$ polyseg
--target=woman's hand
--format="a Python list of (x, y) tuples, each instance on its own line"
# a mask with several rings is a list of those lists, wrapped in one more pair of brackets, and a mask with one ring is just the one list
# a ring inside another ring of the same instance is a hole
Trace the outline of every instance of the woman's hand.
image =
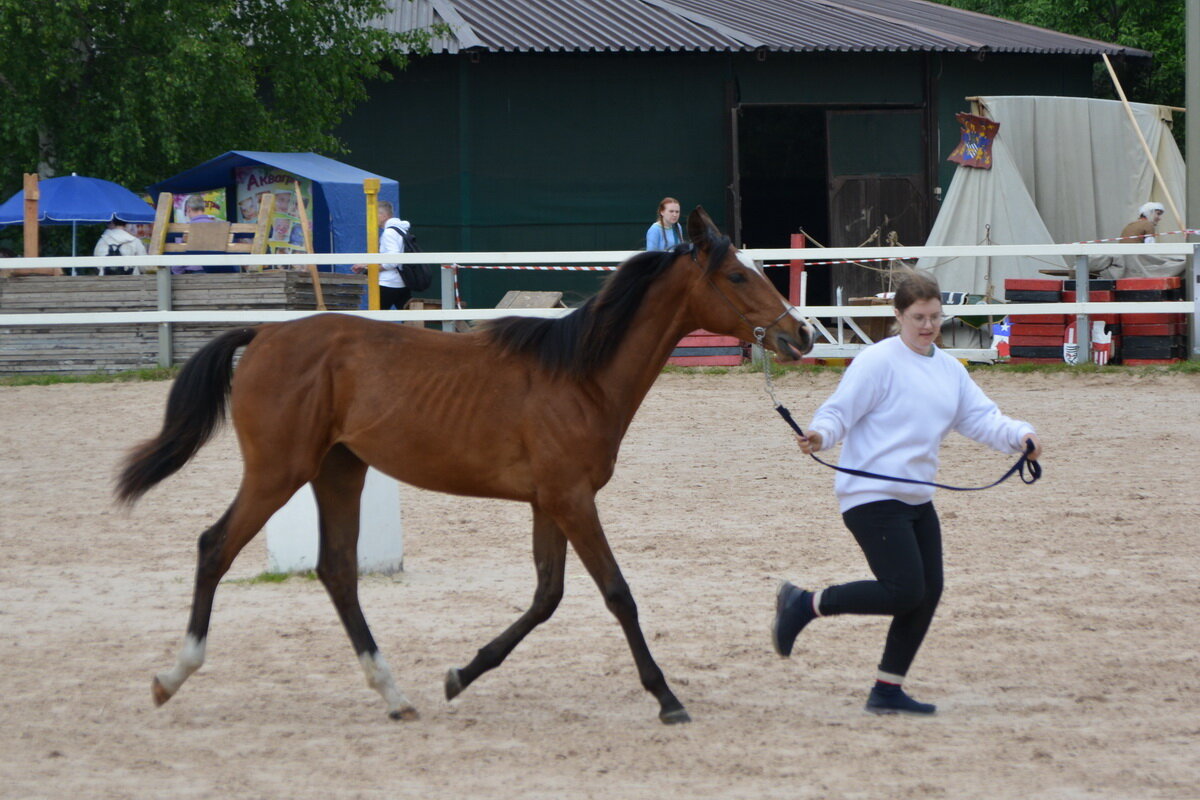
[[(1037, 461), (1041, 453), (1041, 447), (1040, 442), (1035, 434), (1028, 434), (1022, 438), (1022, 443), (1026, 452), (1028, 459), (1032, 461)], [(1029, 445), (1032, 444), (1032, 452), (1029, 452)]]
[(796, 439), (803, 453), (810, 455), (820, 450), (823, 440), (821, 434), (811, 430), (807, 435), (796, 435)]

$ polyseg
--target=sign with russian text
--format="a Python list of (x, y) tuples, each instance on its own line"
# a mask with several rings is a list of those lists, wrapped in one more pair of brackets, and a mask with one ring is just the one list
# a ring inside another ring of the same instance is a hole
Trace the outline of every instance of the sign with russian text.
[(235, 168), (235, 177), (237, 188), (237, 220), (244, 223), (258, 223), (258, 212), (265, 194), (274, 194), (275, 209), (270, 221), (268, 237), (268, 250), (273, 253), (306, 252), (304, 234), (299, 214), (299, 206), (295, 194), (295, 185), (299, 183), (310, 225), (312, 209), (312, 180), (298, 178), (289, 172), (265, 166)]

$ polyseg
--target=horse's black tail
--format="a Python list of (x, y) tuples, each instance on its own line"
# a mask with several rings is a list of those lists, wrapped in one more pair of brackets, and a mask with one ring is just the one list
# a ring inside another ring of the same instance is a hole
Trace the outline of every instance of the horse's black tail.
[(238, 328), (222, 334), (194, 354), (183, 367), (170, 390), (162, 429), (158, 436), (134, 447), (127, 456), (117, 482), (116, 493), (119, 502), (131, 505), (151, 488), (183, 467), (198, 451), (224, 421), (233, 370), (233, 355), (237, 349), (251, 342), (259, 331), (255, 328)]

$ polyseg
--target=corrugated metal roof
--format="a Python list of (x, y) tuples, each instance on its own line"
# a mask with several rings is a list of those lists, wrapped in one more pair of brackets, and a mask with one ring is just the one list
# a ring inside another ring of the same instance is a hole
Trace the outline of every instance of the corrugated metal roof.
[(390, 11), (379, 23), (392, 31), (406, 31), (446, 21), (457, 35), (432, 42), (434, 52), (457, 52), (470, 49), (499, 52), (710, 51), (764, 50), (786, 52), (854, 51), (997, 52), (1125, 55), (1134, 58), (1149, 58), (1149, 52), (1060, 33), (921, 0), (410, 0), (389, 0)]

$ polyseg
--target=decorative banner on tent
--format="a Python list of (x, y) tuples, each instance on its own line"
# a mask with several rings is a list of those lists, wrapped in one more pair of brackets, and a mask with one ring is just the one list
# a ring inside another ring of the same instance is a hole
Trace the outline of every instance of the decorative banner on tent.
[(962, 139), (947, 160), (964, 166), (985, 169), (992, 169), (992, 144), (1000, 126), (998, 122), (982, 117), (961, 112), (956, 114), (962, 130)]
[(275, 193), (275, 212), (272, 216), (268, 239), (268, 250), (273, 253), (305, 252), (305, 243), (295, 195), (295, 182), (299, 181), (310, 226), (312, 225), (312, 182), (308, 179), (298, 179), (291, 173), (275, 168), (263, 167), (241, 167), (234, 169), (237, 188), (238, 222), (257, 223), (258, 210), (263, 194)]

